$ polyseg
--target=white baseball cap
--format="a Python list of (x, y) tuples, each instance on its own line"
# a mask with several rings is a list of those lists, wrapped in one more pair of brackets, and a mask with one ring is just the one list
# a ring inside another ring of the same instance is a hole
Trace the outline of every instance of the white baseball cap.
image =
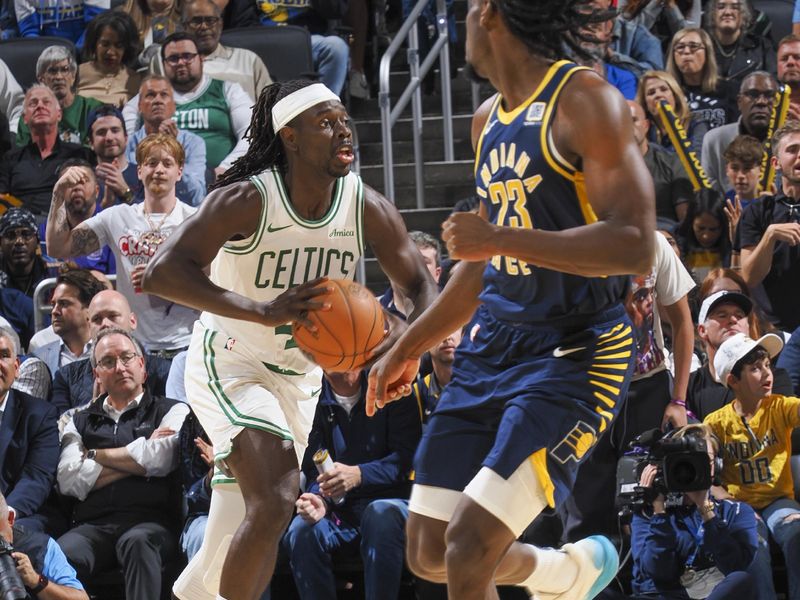
[(716, 306), (725, 303), (732, 303), (738, 305), (748, 316), (751, 312), (753, 307), (753, 303), (746, 295), (733, 291), (722, 290), (712, 294), (704, 299), (701, 306), (698, 318), (698, 324), (703, 324), (707, 321), (708, 315)]
[(727, 387), (727, 377), (733, 369), (737, 362), (759, 345), (768, 352), (770, 358), (774, 358), (782, 349), (784, 344), (782, 339), (778, 335), (770, 333), (766, 334), (757, 340), (753, 340), (743, 333), (737, 333), (723, 342), (717, 351), (714, 360), (714, 365), (718, 381)]

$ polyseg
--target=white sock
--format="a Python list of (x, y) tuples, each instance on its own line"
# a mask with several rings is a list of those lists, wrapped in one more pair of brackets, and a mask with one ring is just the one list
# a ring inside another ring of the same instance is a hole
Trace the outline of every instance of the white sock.
[(536, 556), (536, 567), (532, 574), (519, 585), (526, 587), (531, 593), (538, 591), (556, 593), (565, 591), (576, 581), (578, 573), (578, 567), (574, 561), (567, 553), (552, 548), (539, 548), (528, 544)]

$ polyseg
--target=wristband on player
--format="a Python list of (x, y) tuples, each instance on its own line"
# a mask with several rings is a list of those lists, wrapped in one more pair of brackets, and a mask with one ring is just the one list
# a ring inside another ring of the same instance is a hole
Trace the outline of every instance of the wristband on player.
[(670, 400), (670, 403), (673, 404), (686, 408), (686, 400), (674, 398)]

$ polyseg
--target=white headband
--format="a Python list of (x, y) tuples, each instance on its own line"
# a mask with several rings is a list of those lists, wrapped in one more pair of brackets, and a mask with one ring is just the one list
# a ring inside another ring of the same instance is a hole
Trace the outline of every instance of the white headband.
[(271, 110), (273, 129), (276, 133), (285, 126), (293, 119), (301, 113), (311, 107), (326, 101), (334, 101), (341, 102), (340, 98), (330, 90), (323, 83), (315, 83), (292, 93), (278, 101)]

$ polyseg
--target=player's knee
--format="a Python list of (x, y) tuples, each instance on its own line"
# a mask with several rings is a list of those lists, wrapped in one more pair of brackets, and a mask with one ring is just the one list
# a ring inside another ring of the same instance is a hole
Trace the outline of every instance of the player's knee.
[(445, 533), (445, 563), (448, 570), (468, 565), (476, 567), (480, 565), (496, 562), (496, 546), (490, 536), (476, 523), (469, 524), (465, 519), (456, 519), (449, 524)]
[(444, 554), (445, 550), (443, 534), (437, 537), (415, 525), (414, 519), (408, 521), (407, 531), (406, 560), (409, 570), (415, 575), (429, 581), (441, 583), (446, 581), (445, 559)]

